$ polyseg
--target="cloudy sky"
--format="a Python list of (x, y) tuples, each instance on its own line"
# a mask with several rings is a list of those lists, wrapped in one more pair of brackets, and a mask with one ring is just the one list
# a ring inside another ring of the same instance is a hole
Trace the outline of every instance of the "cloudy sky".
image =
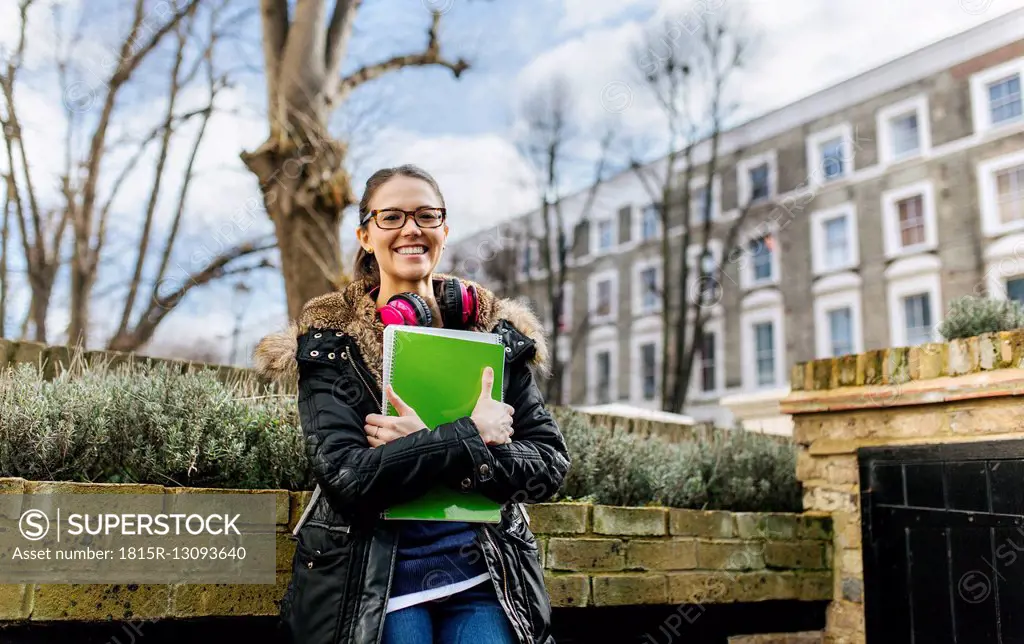
[[(438, 177), (450, 209), (453, 235), (464, 234), (530, 209), (537, 199), (529, 188), (530, 172), (515, 143), (517, 108), (531, 89), (558, 75), (571, 81), (579, 130), (596, 133), (609, 123), (638, 138), (661, 132), (651, 99), (635, 81), (636, 49), (645, 28), (671, 17), (692, 25), (706, 13), (729, 11), (758, 43), (748, 66), (737, 79), (738, 121), (769, 111), (921, 47), (1024, 6), (1024, 0), (458, 0), (370, 0), (360, 12), (346, 69), (423, 46), (430, 8), (445, 10), (440, 38), (446, 55), (466, 57), (473, 66), (458, 81), (443, 69), (410, 69), (360, 89), (348, 110), (336, 114), (335, 129), (353, 134), (352, 170), (359, 186), (376, 167), (408, 162), (422, 165)], [(238, 159), (238, 152), (258, 146), (266, 132), (258, 23), (253, 19), (223, 51), (221, 61), (236, 74), (234, 86), (220, 97), (222, 112), (213, 119), (198, 162), (199, 173), (189, 204), (186, 240), (215, 252), (219, 245), (269, 230), (264, 214), (252, 206), (257, 187)], [(43, 199), (56, 205), (55, 178), (61, 167), (61, 103), (52, 83), (53, 14), (45, 8), (53, 0), (38, 0), (43, 9), (30, 14), (29, 54), (18, 98), (31, 160), (42, 184)], [(199, 292), (165, 322), (156, 343), (165, 346), (212, 340), (225, 349), (236, 312), (230, 304), (230, 283)], [(279, 278), (270, 274), (250, 281), (254, 292), (246, 309), (243, 336), (246, 350), (262, 334), (284, 323), (283, 290)], [(150, 180), (143, 173), (119, 196), (113, 246), (129, 257)], [(159, 91), (139, 91), (119, 113), (115, 135), (127, 137), (147, 131), (160, 116)], [(93, 20), (83, 41), (81, 59), (102, 58), (124, 25), (116, 20)], [(0, 56), (5, 55), (15, 39), (15, 1), (0, 1)], [(158, 58), (147, 69), (143, 90), (164, 83)], [(181, 144), (173, 147), (169, 163), (182, 167), (188, 154), (187, 129)], [(84, 0), (65, 2), (65, 25), (81, 14)], [(170, 221), (174, 203), (170, 197), (160, 202), (158, 227)], [(66, 316), (57, 298), (51, 327), (62, 330)], [(129, 153), (114, 151), (108, 181)], [(100, 14), (95, 3), (116, 5), (115, 0), (87, 0), (88, 11)], [(186, 95), (185, 104), (201, 104), (201, 94)], [(353, 238), (351, 217), (342, 235)], [(115, 263), (112, 274), (125, 268)]]

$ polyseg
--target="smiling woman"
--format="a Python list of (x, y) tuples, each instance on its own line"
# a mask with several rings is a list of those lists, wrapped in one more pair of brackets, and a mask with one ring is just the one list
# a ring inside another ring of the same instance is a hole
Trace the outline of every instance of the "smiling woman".
[[(290, 333), (267, 336), (256, 350), (257, 367), (264, 376), (278, 377), (297, 363), (299, 412), (307, 451), (318, 486), (295, 531), (297, 538), (290, 589), (281, 602), (282, 621), (293, 641), (308, 644), (351, 642), (546, 644), (551, 642), (550, 607), (535, 539), (529, 528), (523, 504), (545, 502), (557, 493), (570, 466), (564, 438), (542, 399), (533, 371), (546, 372), (547, 351), (542, 327), (533, 312), (517, 302), (501, 299), (477, 283), (434, 273), (449, 233), (445, 203), (436, 181), (420, 168), (408, 165), (380, 170), (369, 178), (361, 202), (355, 280), (342, 291), (310, 299)], [(429, 326), (499, 334), (505, 346), (504, 402), (491, 398), (494, 373), (489, 368), (481, 376), (481, 393), (471, 414), (431, 428), (389, 388), (386, 394), (399, 416), (382, 415), (380, 398), (384, 327), (390, 324)], [(482, 495), (503, 506), (498, 524), (380, 519), (384, 509), (415, 499), (437, 484)]]

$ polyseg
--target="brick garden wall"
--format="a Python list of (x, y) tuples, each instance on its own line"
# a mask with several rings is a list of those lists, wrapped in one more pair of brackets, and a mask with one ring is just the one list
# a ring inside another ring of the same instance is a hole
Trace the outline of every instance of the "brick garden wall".
[[(660, 508), (625, 508), (579, 504), (540, 504), (527, 506), (554, 607), (656, 604), (753, 602), (773, 599), (824, 600), (832, 599), (831, 522), (827, 516), (688, 511)], [(245, 492), (274, 495), (277, 500), (277, 581), (276, 585), (46, 584), (0, 585), (0, 621), (25, 620), (40, 621), (150, 619), (237, 615), (274, 616), (287, 584), (295, 543), (288, 537), (309, 497), (309, 492), (262, 490)], [(203, 490), (145, 485), (40, 482), (0, 477), (0, 494), (199, 493)]]
[(1024, 393), (1024, 331), (1014, 331), (906, 348), (894, 348), (797, 364), (792, 373), (793, 392), (782, 404), (782, 411), (794, 417), (794, 438), (799, 446), (797, 474), (804, 487), (804, 510), (832, 513), (835, 597), (828, 611), (825, 642), (833, 644), (864, 643), (863, 566), (857, 449), (866, 446), (920, 444), (1022, 438), (1021, 403), (1013, 397)]

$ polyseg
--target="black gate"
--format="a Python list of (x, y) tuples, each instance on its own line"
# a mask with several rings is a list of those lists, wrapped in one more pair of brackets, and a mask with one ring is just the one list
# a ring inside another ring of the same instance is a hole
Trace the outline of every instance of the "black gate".
[(897, 643), (934, 644), (1024, 644), (1024, 440), (964, 444), (867, 448), (859, 449), (864, 560), (864, 593), (868, 644)]

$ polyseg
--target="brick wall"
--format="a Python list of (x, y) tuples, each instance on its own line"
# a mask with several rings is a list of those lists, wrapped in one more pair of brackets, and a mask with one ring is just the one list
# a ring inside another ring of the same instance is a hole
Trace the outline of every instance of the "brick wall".
[[(832, 598), (831, 523), (827, 516), (709, 512), (655, 508), (625, 508), (579, 504), (540, 504), (529, 506), (531, 527), (537, 536), (538, 556), (544, 564), (548, 590), (555, 607), (744, 602), (778, 599), (823, 600)], [(288, 536), (309, 499), (309, 492), (262, 490), (253, 493), (272, 494), (277, 497), (277, 579), (275, 585), (51, 584), (0, 585), (0, 622), (16, 620), (53, 621), (182, 618), (225, 615), (261, 616), (276, 614), (288, 581), (295, 543)], [(0, 494), (190, 493), (159, 486), (26, 481), (16, 478), (0, 478)]]
[(1021, 437), (1020, 404), (1014, 397), (1024, 392), (1024, 329), (911, 347), (893, 348), (796, 364), (791, 375), (794, 391), (782, 403), (782, 412), (793, 415), (793, 436), (798, 445), (797, 475), (804, 487), (804, 511), (831, 513), (833, 521), (834, 599), (828, 612), (825, 642), (832, 644), (864, 643), (863, 578), (859, 476), (857, 449), (866, 446), (941, 443)]

